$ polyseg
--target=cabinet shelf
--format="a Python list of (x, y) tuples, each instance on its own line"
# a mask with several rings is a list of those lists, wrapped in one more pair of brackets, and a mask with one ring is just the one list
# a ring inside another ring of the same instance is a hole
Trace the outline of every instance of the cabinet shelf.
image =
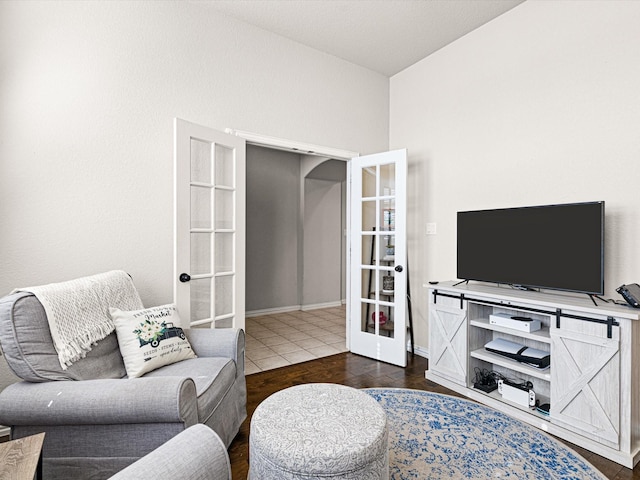
[(539, 330), (532, 332), (526, 332), (497, 325), (490, 324), (489, 319), (481, 318), (470, 320), (470, 325), (488, 330), (499, 332), (546, 343), (547, 344), (551, 344), (550, 331), (548, 326), (544, 326)]
[(551, 381), (551, 366), (547, 369), (543, 370), (538, 369), (497, 354), (494, 354), (481, 348), (470, 352), (470, 356), (477, 359), (507, 368), (513, 371), (528, 375), (545, 381)]
[[(503, 398), (497, 390), (488, 393), (477, 389), (473, 389), (481, 394), (496, 400), (533, 415), (541, 419), (548, 421), (550, 420), (550, 415), (545, 415), (540, 413), (531, 407), (526, 407), (517, 403)], [(539, 401), (539, 404), (550, 403), (549, 398), (542, 396), (537, 395), (535, 399)]]

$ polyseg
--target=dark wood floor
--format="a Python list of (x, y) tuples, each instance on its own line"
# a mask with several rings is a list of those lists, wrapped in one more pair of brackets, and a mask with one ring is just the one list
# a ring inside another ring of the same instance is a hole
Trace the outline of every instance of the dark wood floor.
[[(291, 386), (308, 383), (336, 383), (358, 388), (385, 387), (410, 388), (454, 395), (458, 394), (425, 379), (424, 373), (427, 368), (427, 360), (421, 357), (409, 358), (409, 364), (405, 369), (348, 353), (345, 353), (246, 376), (248, 395), (248, 419), (244, 422), (238, 435), (229, 448), (233, 476), (233, 480), (245, 480), (248, 473), (248, 445), (250, 418), (258, 404), (275, 392)], [(568, 444), (597, 468), (610, 480), (640, 480), (640, 465), (633, 470), (628, 469), (574, 445)]]

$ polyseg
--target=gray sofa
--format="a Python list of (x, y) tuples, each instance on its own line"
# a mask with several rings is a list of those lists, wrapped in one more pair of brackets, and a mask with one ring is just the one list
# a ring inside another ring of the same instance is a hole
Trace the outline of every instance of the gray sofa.
[(202, 424), (197, 424), (185, 430), (158, 448), (112, 477), (111, 480), (231, 480), (230, 461), (224, 444), (214, 431)]
[(48, 479), (66, 479), (75, 478), (98, 479), (107, 478), (131, 464), (192, 425), (202, 423), (214, 430), (228, 447), (246, 417), (246, 385), (244, 375), (244, 331), (231, 329), (187, 329), (185, 332), (197, 357), (162, 367), (139, 378), (127, 379), (115, 332), (98, 342), (85, 357), (63, 371), (53, 344), (44, 308), (33, 294), (21, 292), (0, 299), (0, 343), (9, 367), (22, 381), (11, 385), (0, 393), (0, 424), (10, 426), (12, 438), (19, 438), (46, 431), (43, 449), (44, 477)]

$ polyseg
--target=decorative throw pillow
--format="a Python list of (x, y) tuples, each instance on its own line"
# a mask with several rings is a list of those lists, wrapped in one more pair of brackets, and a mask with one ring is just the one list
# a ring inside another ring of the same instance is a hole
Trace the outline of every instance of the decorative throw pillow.
[(114, 308), (110, 308), (110, 314), (114, 322), (120, 350), (128, 377), (135, 378), (160, 367), (184, 360), (196, 357), (183, 331), (176, 307), (172, 304), (159, 306), (135, 311), (124, 311)]

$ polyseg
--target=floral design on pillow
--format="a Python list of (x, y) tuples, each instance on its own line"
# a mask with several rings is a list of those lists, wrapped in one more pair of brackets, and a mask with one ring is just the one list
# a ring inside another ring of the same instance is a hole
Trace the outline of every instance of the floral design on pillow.
[(179, 337), (184, 340), (186, 337), (182, 329), (178, 327), (175, 327), (173, 323), (159, 322), (155, 321), (145, 320), (144, 322), (140, 323), (139, 328), (133, 330), (133, 332), (138, 338), (141, 347), (147, 344), (151, 344), (154, 348), (158, 346), (162, 340), (168, 339), (174, 337)]

